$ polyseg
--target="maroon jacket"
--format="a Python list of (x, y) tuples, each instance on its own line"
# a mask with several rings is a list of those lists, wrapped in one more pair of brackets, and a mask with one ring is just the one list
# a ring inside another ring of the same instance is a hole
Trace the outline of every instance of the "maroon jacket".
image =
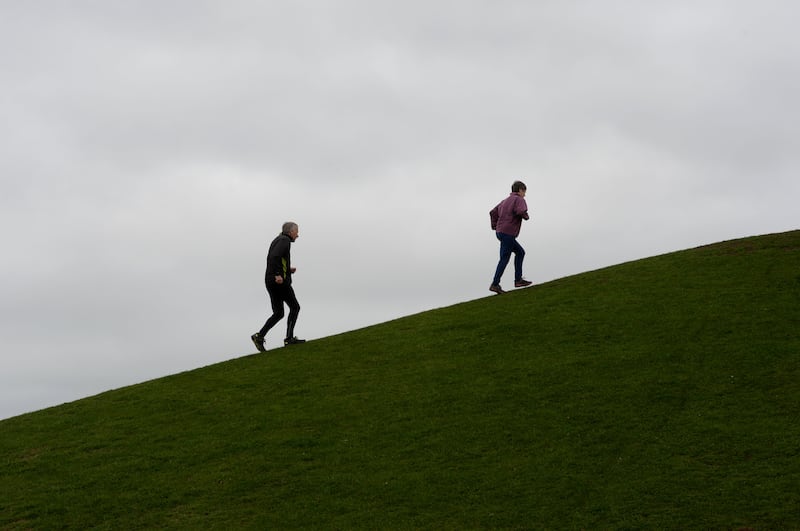
[(529, 220), (527, 203), (524, 198), (520, 197), (517, 193), (510, 193), (512, 194), (501, 202), (490, 211), (491, 228), (497, 232), (517, 237), (520, 232), (522, 219)]

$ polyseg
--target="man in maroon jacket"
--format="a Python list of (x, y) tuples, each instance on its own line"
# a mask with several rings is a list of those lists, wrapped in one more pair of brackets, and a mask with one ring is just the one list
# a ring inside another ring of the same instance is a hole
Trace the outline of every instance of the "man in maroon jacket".
[(525, 252), (521, 245), (516, 241), (520, 232), (522, 220), (529, 220), (528, 208), (525, 200), (526, 190), (526, 185), (520, 181), (515, 181), (512, 185), (512, 193), (490, 211), (491, 228), (496, 231), (496, 236), (500, 243), (500, 257), (492, 283), (489, 290), (499, 294), (504, 292), (500, 285), (500, 280), (510, 260), (511, 254), (515, 254), (515, 287), (525, 287), (533, 284), (523, 278), (522, 269)]

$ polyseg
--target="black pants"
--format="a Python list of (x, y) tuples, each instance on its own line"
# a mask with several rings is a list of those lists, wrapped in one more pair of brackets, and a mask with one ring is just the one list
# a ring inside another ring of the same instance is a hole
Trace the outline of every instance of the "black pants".
[(266, 286), (271, 302), (273, 314), (267, 320), (259, 333), (260, 337), (265, 337), (269, 330), (275, 326), (284, 316), (284, 302), (289, 308), (289, 314), (287, 324), (287, 333), (286, 338), (290, 338), (294, 336), (294, 329), (300, 310), (300, 306), (297, 300), (293, 289), (290, 284), (279, 284), (272, 282), (267, 282)]

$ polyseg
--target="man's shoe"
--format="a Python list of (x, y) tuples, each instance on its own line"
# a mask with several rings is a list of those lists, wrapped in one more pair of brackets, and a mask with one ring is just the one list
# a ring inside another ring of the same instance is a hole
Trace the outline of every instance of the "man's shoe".
[(287, 338), (283, 341), (285, 346), (301, 344), (306, 342), (307, 341), (303, 339), (299, 339), (296, 337), (290, 337), (292, 338)]
[(489, 287), (489, 290), (498, 294), (502, 294), (506, 292), (497, 284), (494, 284)]
[(255, 345), (259, 352), (263, 353), (267, 351), (266, 350), (264, 346), (264, 337), (260, 336), (258, 333), (251, 335), (251, 339)]
[(520, 287), (525, 287), (529, 286), (533, 283), (532, 282), (524, 279), (520, 279), (520, 280), (515, 281), (515, 287), (519, 288)]

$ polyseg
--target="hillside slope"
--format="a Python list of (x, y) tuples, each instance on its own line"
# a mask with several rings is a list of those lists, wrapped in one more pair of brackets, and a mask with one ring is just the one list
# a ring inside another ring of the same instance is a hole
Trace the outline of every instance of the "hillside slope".
[(727, 242), (641, 260), (408, 317), (289, 349), (279, 349), (160, 379), (0, 422), (0, 529), (275, 528), (302, 527), (339, 528), (800, 528), (800, 334), (800, 230)]

